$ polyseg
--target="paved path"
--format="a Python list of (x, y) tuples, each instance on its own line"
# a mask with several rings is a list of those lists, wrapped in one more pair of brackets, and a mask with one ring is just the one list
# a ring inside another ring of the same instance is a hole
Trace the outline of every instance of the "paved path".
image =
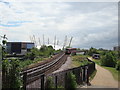
[(114, 79), (111, 73), (107, 70), (98, 65), (96, 65), (97, 72), (94, 78), (90, 83), (91, 83), (91, 87), (90, 85), (88, 88), (92, 87), (90, 88), (94, 87), (93, 88), (95, 87), (96, 89), (96, 87), (99, 88), (118, 88), (118, 82), (115, 80)]

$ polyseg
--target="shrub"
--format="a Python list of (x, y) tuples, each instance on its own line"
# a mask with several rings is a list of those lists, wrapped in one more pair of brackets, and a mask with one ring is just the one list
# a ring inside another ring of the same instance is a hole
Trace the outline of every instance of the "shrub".
[(120, 59), (118, 62), (117, 60), (116, 69), (116, 70), (120, 70)]
[(77, 87), (76, 78), (74, 74), (70, 72), (67, 76), (68, 81), (67, 85), (68, 85), (67, 89), (69, 90), (72, 89), (73, 90)]
[(82, 66), (87, 65), (93, 63), (88, 61), (89, 60), (83, 60), (82, 65)]
[(52, 78), (53, 77), (48, 77), (46, 81), (46, 82), (45, 86), (46, 90), (51, 90), (49, 89), (55, 88)]
[(111, 67), (115, 67), (116, 63), (116, 59), (111, 52), (107, 52), (109, 53), (105, 53), (107, 54), (105, 55), (101, 58), (100, 64), (101, 62), (101, 65)]
[(19, 65), (19, 60), (13, 59), (9, 60), (4, 60), (2, 63), (2, 76), (3, 74), (2, 79), (3, 77), (2, 81), (3, 79), (2, 88), (20, 88), (21, 82), (20, 75), (19, 74), (20, 70)]

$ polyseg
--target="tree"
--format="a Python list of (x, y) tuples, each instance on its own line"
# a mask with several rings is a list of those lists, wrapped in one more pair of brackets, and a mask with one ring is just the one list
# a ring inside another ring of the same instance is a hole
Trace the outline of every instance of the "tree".
[(12, 60), (3, 60), (2, 65), (2, 86), (3, 90), (5, 88), (20, 88), (21, 83), (20, 76), (19, 72), (20, 72), (19, 64), (19, 60), (15, 59), (10, 59)]
[(27, 59), (34, 60), (35, 57), (39, 56), (39, 50), (36, 48), (32, 48), (30, 52), (26, 53), (25, 58)]
[(98, 53), (97, 49), (92, 47), (91, 47), (88, 52), (88, 55), (92, 56), (93, 54)]

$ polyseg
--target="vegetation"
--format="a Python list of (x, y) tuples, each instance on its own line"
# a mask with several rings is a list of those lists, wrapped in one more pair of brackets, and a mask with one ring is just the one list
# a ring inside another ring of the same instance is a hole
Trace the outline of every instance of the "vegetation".
[(19, 73), (20, 71), (19, 64), (19, 60), (13, 59), (9, 60), (3, 60), (2, 63), (2, 73), (3, 77), (1, 78), (3, 78), (3, 82), (2, 87), (5, 88), (20, 88), (21, 84), (21, 81)]
[[(26, 54), (23, 61), (22, 61), (15, 59), (3, 60), (2, 63), (2, 68), (3, 82), (2, 87), (5, 88), (20, 88), (22, 85), (22, 80), (20, 76), (20, 72), (21, 70), (29, 65), (33, 65), (31, 64), (36, 63), (43, 60), (47, 60), (45, 59), (47, 58), (54, 54), (59, 52), (61, 50), (54, 50), (52, 46), (43, 46), (39, 49), (35, 48), (30, 49), (32, 50)], [(5, 44), (2, 46), (2, 52), (4, 58), (5, 55), (5, 47), (4, 47), (6, 42), (2, 42)]]
[(117, 60), (116, 66), (116, 70), (120, 70), (120, 59), (118, 62)]
[(76, 56), (72, 56), (72, 67), (77, 67), (86, 65), (92, 63), (88, 61), (86, 56), (84, 55), (74, 55)]
[(95, 53), (96, 55), (98, 52), (96, 48), (91, 47), (89, 51), (86, 53), (90, 56), (91, 56)]
[[(99, 53), (101, 58), (96, 60), (97, 59), (93, 59), (93, 60), (96, 64), (100, 65), (104, 68), (110, 71), (112, 74), (115, 80), (116, 80), (120, 81), (120, 77), (119, 79), (118, 77), (120, 73), (120, 51), (115, 51), (100, 49), (96, 49), (96, 52)], [(89, 50), (89, 52), (91, 51), (93, 50)], [(91, 53), (93, 54), (92, 51)]]
[(114, 51), (102, 49), (97, 49), (92, 47), (88, 50), (87, 55), (91, 56), (95, 53), (99, 53), (101, 58), (98, 60), (94, 60), (97, 64), (108, 67), (113, 67), (117, 69), (115, 70), (119, 70), (120, 65), (119, 61), (120, 63), (120, 51)]
[(49, 89), (55, 88), (52, 78), (53, 77), (48, 77), (46, 81), (46, 82), (45, 86), (46, 90), (51, 90)]
[(112, 53), (113, 52), (108, 52), (101, 58), (100, 62), (102, 66), (113, 67), (115, 67), (116, 63), (116, 59)]
[(70, 72), (69, 74), (68, 72), (67, 78), (68, 82), (67, 86), (67, 90), (71, 90), (70, 89), (74, 90), (77, 86), (76, 79), (74, 74)]
[(48, 57), (52, 55), (56, 52), (57, 52), (59, 51), (55, 51), (52, 46), (44, 46), (46, 45), (43, 46), (39, 49), (36, 48), (32, 48), (30, 52), (29, 52), (25, 55), (25, 59), (27, 59), (34, 60), (35, 58), (44, 57)]
[(41, 61), (45, 60), (49, 58), (51, 58), (51, 56), (55, 54), (60, 52), (62, 50), (56, 50), (52, 48), (54, 47), (50, 46), (44, 46), (46, 45), (43, 46), (39, 49), (35, 48), (35, 47), (31, 49), (31, 51), (27, 53), (26, 54), (24, 58), (24, 61), (20, 61), (21, 65), (20, 65), (22, 69), (23, 66), (23, 68), (28, 66), (29, 65), (33, 65), (31, 64), (37, 63)]

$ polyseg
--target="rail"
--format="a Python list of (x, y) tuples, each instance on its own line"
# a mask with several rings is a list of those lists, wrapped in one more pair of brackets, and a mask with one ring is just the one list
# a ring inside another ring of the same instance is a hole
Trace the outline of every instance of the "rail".
[(49, 74), (50, 73), (54, 71), (60, 67), (66, 60), (68, 55), (65, 55), (64, 51), (63, 53), (61, 53), (52, 60), (50, 60), (42, 65), (39, 65), (35, 67), (28, 69), (23, 70), (21, 73), (21, 77), (23, 77), (23, 82), (26, 88), (26, 84), (27, 85), (35, 81), (40, 78), (40, 76)]

